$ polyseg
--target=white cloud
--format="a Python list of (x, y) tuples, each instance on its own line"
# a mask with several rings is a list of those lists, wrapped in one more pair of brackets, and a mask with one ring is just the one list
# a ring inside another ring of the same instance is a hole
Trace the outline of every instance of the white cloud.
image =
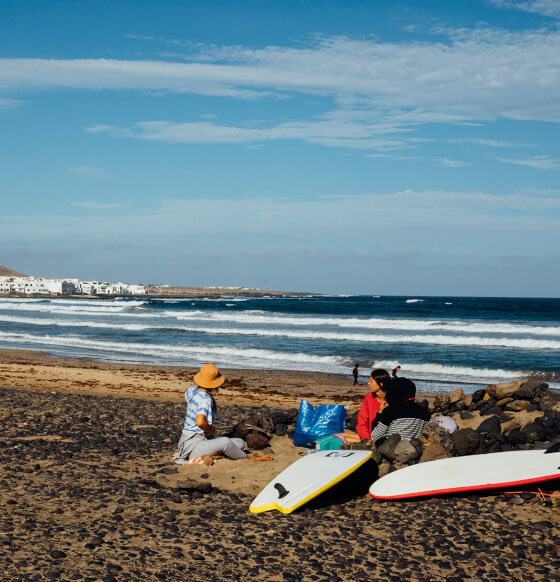
[(91, 178), (102, 178), (106, 176), (106, 174), (103, 168), (93, 166), (85, 165), (77, 165), (75, 166), (68, 166), (68, 170), (73, 173)]
[(446, 167), (461, 167), (470, 166), (471, 164), (467, 162), (459, 161), (455, 160), (451, 160), (447, 158), (439, 158), (435, 160), (442, 165)]
[(367, 112), (376, 112), (377, 121), (389, 119), (392, 124), (443, 123), (482, 121), (501, 117), (560, 122), (560, 32), (543, 30), (515, 32), (486, 29), (447, 31), (448, 42), (387, 43), (338, 37), (319, 38), (305, 46), (256, 49), (241, 47), (197, 47), (189, 56), (191, 62), (109, 60), (103, 59), (0, 59), (0, 87), (10, 90), (29, 87), (169, 91), (250, 99), (266, 96), (290, 96), (297, 93), (331, 97), (345, 109), (363, 108)]
[(448, 143), (469, 144), (485, 146), (497, 148), (529, 147), (532, 147), (528, 144), (516, 142), (504, 141), (491, 139), (475, 138), (453, 138), (447, 140)]
[[(86, 131), (96, 133), (106, 132), (116, 137), (131, 137), (147, 140), (177, 143), (230, 143), (245, 144), (275, 140), (302, 140), (323, 145), (336, 147), (392, 149), (408, 147), (405, 139), (396, 139), (383, 136), (390, 131), (388, 127), (373, 124), (328, 120), (311, 122), (285, 123), (267, 128), (255, 128), (218, 125), (210, 122), (177, 123), (166, 121), (151, 121), (139, 122), (129, 129), (102, 125), (87, 128)], [(392, 129), (395, 133), (402, 130), (396, 127)]]
[(519, 10), (539, 14), (556, 18), (560, 18), (560, 2), (557, 0), (490, 0), (492, 4), (500, 7)]
[(107, 210), (111, 209), (122, 208), (123, 206), (122, 204), (106, 203), (101, 203), (93, 201), (85, 201), (79, 202), (72, 203), (72, 207), (78, 207), (93, 210)]
[(12, 99), (0, 98), (0, 109), (7, 109), (16, 107), (20, 106), (23, 102), (19, 100)]
[(532, 167), (543, 170), (547, 170), (560, 168), (560, 159), (555, 159), (545, 155), (538, 156), (528, 157), (506, 158), (498, 157), (497, 159), (502, 162), (507, 163)]

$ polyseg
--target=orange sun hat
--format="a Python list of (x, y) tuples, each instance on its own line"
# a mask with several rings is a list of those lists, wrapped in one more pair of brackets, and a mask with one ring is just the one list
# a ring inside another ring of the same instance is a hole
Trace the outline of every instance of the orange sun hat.
[(210, 389), (216, 388), (222, 385), (226, 378), (220, 374), (218, 367), (211, 363), (207, 363), (201, 367), (200, 372), (194, 375), (194, 382), (200, 387)]

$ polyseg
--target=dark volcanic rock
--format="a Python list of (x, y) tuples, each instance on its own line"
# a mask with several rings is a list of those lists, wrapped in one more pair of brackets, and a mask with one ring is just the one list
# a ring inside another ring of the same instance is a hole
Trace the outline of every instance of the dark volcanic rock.
[(527, 441), (527, 434), (520, 430), (515, 429), (509, 432), (506, 436), (507, 441), (514, 446), (525, 444)]
[(501, 425), (498, 416), (492, 416), (481, 423), (477, 429), (477, 432), (481, 434), (492, 435), (497, 435), (501, 434)]
[(285, 436), (287, 433), (287, 424), (283, 423), (277, 423), (275, 426), (274, 434), (278, 436)]
[(532, 422), (525, 427), (524, 431), (526, 435), (528, 442), (532, 442), (541, 441), (546, 439), (547, 433), (546, 428), (540, 423), (536, 422)]
[(420, 436), (420, 441), (424, 443), (431, 443), (436, 444), (443, 448), (448, 453), (453, 452), (454, 444), (450, 434), (446, 429), (433, 422), (429, 422), (424, 427)]
[(457, 454), (462, 456), (474, 453), (479, 446), (480, 438), (478, 433), (471, 428), (467, 428), (459, 430), (452, 435), (452, 437)]
[(256, 431), (251, 431), (245, 438), (246, 443), (248, 448), (252, 450), (262, 450), (270, 445), (270, 439), (265, 435), (261, 433)]
[(472, 399), (473, 403), (478, 403), (484, 396), (486, 392), (484, 389), (480, 389), (475, 391), (472, 395)]
[(388, 437), (377, 449), (382, 456), (392, 461), (396, 459), (395, 452), (395, 448), (402, 438), (397, 434), (393, 434)]
[(515, 397), (519, 399), (525, 399), (529, 400), (535, 398), (539, 398), (543, 396), (548, 393), (549, 387), (547, 383), (537, 379), (530, 379), (521, 386), (516, 393)]
[(444, 412), (449, 408), (450, 404), (450, 396), (447, 394), (437, 394), (434, 400), (434, 412)]
[(199, 481), (192, 479), (185, 479), (177, 482), (177, 486), (179, 489), (186, 490), (198, 491), (204, 493), (210, 493), (212, 489), (212, 484), (207, 481)]

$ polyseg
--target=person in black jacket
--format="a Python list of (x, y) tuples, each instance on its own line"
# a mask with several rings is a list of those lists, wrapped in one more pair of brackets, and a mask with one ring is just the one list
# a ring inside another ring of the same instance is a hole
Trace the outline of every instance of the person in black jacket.
[(399, 434), (401, 438), (409, 440), (419, 436), (426, 423), (430, 421), (431, 415), (427, 409), (415, 402), (416, 387), (413, 382), (405, 378), (393, 378), (386, 385), (386, 406), (376, 418), (372, 430), (371, 439), (377, 442), (393, 434)]
[(354, 379), (354, 385), (358, 384), (359, 370), (359, 365), (360, 364), (356, 363), (354, 368), (352, 372)]

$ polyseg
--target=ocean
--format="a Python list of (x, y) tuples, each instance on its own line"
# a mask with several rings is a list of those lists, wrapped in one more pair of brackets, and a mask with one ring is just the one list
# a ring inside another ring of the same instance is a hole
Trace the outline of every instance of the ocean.
[(44, 350), (58, 357), (81, 358), (110, 362), (195, 366), (211, 361), (224, 368), (281, 369), (331, 372), (350, 376), (354, 363), (358, 361), (364, 382), (371, 369), (381, 367), (390, 371), (398, 364), (403, 368), (399, 374), (415, 381), (419, 391), (445, 392), (458, 388), (471, 392), (490, 383), (499, 383), (535, 375), (545, 378), (553, 390), (560, 390), (560, 299), (355, 296), (314, 295), (310, 296), (231, 297), (190, 299), (124, 298), (95, 299), (47, 298), (0, 298), (0, 348)]

